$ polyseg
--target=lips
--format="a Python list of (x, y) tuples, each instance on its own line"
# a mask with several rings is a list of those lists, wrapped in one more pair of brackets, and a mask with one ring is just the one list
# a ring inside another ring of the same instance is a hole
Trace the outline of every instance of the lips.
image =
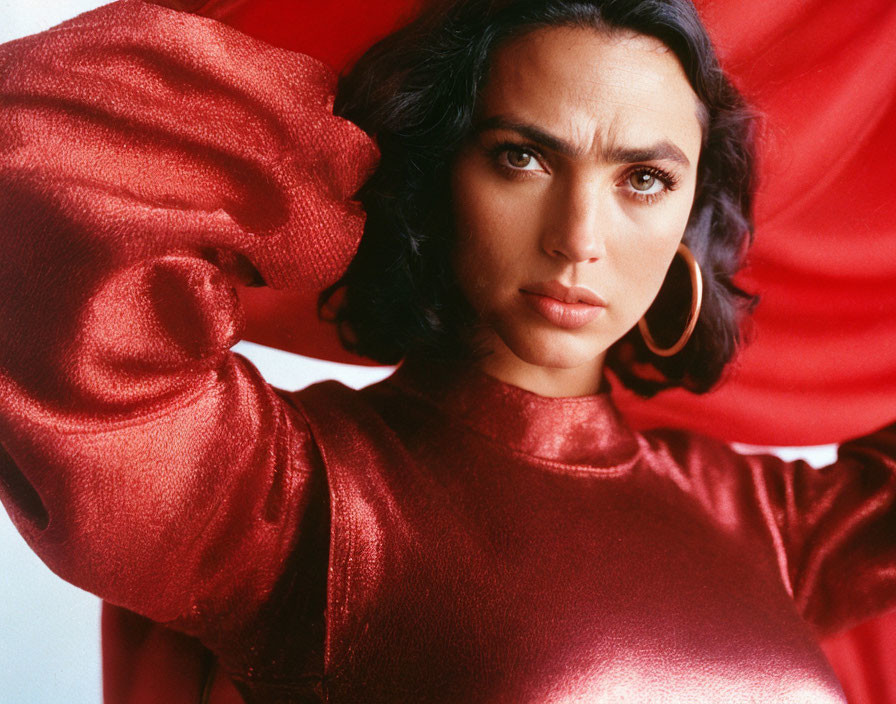
[(606, 302), (590, 289), (579, 286), (568, 287), (555, 281), (528, 286), (520, 290), (527, 304), (549, 322), (558, 327), (566, 329), (576, 329), (584, 326), (599, 316), (606, 309)]
[(536, 294), (553, 298), (561, 302), (570, 304), (579, 303), (584, 303), (589, 305), (606, 307), (607, 303), (597, 294), (592, 290), (583, 286), (567, 286), (558, 281), (550, 281), (528, 285), (522, 288), (523, 292)]

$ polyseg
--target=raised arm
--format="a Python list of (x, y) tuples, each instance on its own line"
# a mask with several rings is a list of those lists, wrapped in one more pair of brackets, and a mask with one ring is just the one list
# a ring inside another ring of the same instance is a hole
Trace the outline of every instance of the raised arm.
[(334, 79), (328, 69), (312, 59), (266, 46), (218, 23), (134, 0), (125, 0), (88, 13), (47, 32), (0, 46), (0, 496), (26, 540), (58, 575), (110, 601), (203, 638), (209, 645), (241, 629), (271, 591), (295, 542), (319, 463), (302, 414), (264, 382), (252, 365), (228, 349), (240, 337), (241, 313), (232, 283), (236, 280), (315, 291), (334, 280), (350, 260), (360, 236), (364, 216), (351, 197), (376, 161), (376, 150), (364, 133), (331, 113)]
[(754, 477), (753, 484), (758, 497), (766, 498), (786, 551), (794, 596), (801, 613), (823, 634), (834, 633), (896, 606), (896, 425), (891, 425), (870, 435), (843, 443), (839, 448), (837, 462), (818, 470), (801, 461), (785, 462), (775, 457), (763, 455), (744, 458)]
[(664, 466), (681, 468), (677, 481), (686, 483), (693, 494), (728, 527), (745, 527), (764, 536), (764, 542), (772, 546), (782, 577), (803, 617), (815, 626), (820, 636), (830, 635), (896, 606), (896, 423), (869, 435), (841, 444), (835, 463), (819, 470), (802, 461), (788, 462), (771, 455), (740, 455), (724, 443), (696, 436), (684, 440), (679, 432), (657, 430), (647, 434), (657, 453), (675, 458)]

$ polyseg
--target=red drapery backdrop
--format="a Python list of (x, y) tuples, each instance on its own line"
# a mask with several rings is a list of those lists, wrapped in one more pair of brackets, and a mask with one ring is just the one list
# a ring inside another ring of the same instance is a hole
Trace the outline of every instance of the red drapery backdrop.
[[(763, 297), (752, 324), (752, 343), (741, 353), (727, 383), (706, 397), (670, 391), (647, 403), (623, 392), (618, 403), (637, 426), (674, 425), (753, 444), (790, 445), (831, 443), (872, 430), (896, 418), (896, 197), (896, 49), (896, 5), (890, 0), (766, 0), (698, 0), (697, 4), (720, 53), (723, 65), (762, 117), (761, 183), (758, 195), (756, 241), (740, 282)], [(411, 15), (418, 0), (213, 0), (179, 3), (181, 7), (214, 17), (275, 45), (313, 55), (340, 70), (371, 43)], [(823, 643), (853, 703), (896, 702), (896, 613), (890, 613)], [(303, 354), (340, 361), (365, 363), (341, 350), (332, 327), (316, 321), (313, 301), (248, 288), (243, 295), (248, 315), (247, 339)]]

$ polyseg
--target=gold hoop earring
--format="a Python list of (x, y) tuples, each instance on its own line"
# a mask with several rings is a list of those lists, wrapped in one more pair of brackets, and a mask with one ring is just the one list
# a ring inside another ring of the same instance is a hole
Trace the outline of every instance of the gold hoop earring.
[(663, 349), (658, 346), (649, 332), (645, 315), (638, 321), (638, 327), (646, 345), (654, 354), (664, 357), (670, 357), (679, 352), (686, 344), (694, 331), (699, 315), (702, 304), (703, 283), (701, 270), (696, 260), (688, 248), (684, 243), (680, 243), (676, 252), (684, 258), (689, 271), (692, 291), (692, 298), (686, 326), (684, 332), (675, 344), (668, 348)]

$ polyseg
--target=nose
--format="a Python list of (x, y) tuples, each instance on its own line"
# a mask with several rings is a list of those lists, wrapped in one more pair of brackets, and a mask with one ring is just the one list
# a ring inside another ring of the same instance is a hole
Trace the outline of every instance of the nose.
[(545, 225), (541, 248), (550, 256), (564, 258), (572, 262), (595, 262), (606, 256), (606, 238), (607, 232), (606, 211), (601, 202), (601, 192), (593, 179), (579, 178), (564, 184), (558, 191), (554, 205)]

